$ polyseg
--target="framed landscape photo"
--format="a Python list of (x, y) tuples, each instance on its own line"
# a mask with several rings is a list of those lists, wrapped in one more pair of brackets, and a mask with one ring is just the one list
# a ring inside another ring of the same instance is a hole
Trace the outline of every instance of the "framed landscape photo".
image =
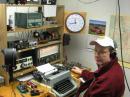
[(102, 36), (106, 35), (105, 34), (106, 25), (106, 21), (93, 20), (89, 20), (89, 34), (97, 35)]

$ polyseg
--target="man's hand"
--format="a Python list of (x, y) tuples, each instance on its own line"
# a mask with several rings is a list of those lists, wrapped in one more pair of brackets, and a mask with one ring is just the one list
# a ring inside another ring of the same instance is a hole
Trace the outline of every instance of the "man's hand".
[(71, 70), (71, 71), (80, 75), (82, 72), (84, 70), (78, 67), (74, 66)]

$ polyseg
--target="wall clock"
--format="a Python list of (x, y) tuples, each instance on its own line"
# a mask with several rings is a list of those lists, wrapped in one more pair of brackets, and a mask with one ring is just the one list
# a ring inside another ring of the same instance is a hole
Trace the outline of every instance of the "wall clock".
[(82, 31), (85, 25), (85, 20), (83, 16), (81, 14), (77, 13), (73, 13), (69, 14), (66, 18), (65, 23), (65, 25), (68, 31), (72, 32), (77, 33)]

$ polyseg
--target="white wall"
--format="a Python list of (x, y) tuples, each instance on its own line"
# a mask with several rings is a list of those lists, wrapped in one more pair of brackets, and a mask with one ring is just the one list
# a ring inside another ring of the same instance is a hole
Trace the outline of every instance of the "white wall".
[[(94, 3), (88, 4), (84, 4), (80, 2), (78, 1), (80, 0), (57, 0), (57, 3), (60, 5), (65, 5), (65, 10), (74, 11), (82, 11), (87, 13), (86, 22), (86, 28), (88, 29), (88, 24), (90, 19), (94, 19), (106, 21), (106, 33), (105, 33), (108, 37), (109, 33), (110, 17), (110, 16), (117, 13), (115, 12), (118, 12), (117, 7), (117, 0), (100, 0)], [(89, 39), (97, 37), (93, 35), (88, 35), (88, 31), (89, 30), (85, 30), (85, 33), (81, 34), (75, 34), (77, 35), (71, 34), (71, 38), (70, 45), (63, 47), (65, 48), (65, 52), (68, 58), (68, 61), (75, 61), (79, 62), (84, 66), (88, 66), (92, 68), (92, 70), (95, 70), (97, 68), (95, 64), (94, 57), (93, 59), (93, 54), (92, 50), (88, 49), (89, 47), (88, 42), (89, 44)], [(130, 0), (120, 0), (121, 14), (124, 15), (130, 15)], [(126, 72), (129, 84), (130, 86), (130, 78), (128, 74), (130, 74), (130, 69), (126, 68)], [(126, 89), (124, 97), (130, 97), (130, 91), (129, 93), (126, 85)], [(92, 0), (87, 0), (90, 1)]]

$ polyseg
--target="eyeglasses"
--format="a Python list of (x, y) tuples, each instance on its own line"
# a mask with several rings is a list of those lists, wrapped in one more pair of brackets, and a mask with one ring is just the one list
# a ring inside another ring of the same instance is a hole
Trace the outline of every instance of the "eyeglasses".
[(108, 54), (109, 52), (109, 50), (105, 49), (107, 50), (95, 50), (97, 49), (94, 50), (95, 54), (100, 55)]

